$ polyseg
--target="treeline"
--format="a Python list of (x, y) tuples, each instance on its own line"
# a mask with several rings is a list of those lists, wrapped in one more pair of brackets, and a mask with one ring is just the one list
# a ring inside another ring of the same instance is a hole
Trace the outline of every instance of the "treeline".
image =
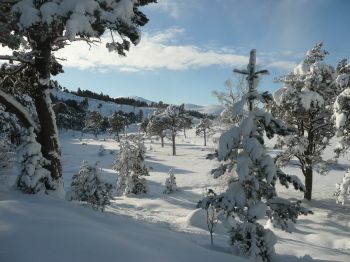
[[(126, 97), (114, 98), (113, 98), (108, 95), (102, 93), (102, 92), (99, 94), (89, 90), (81, 90), (79, 87), (77, 91), (69, 91), (68, 89), (64, 88), (63, 87), (63, 91), (67, 93), (71, 93), (81, 97), (85, 97), (99, 100), (107, 102), (113, 102), (119, 104), (125, 105), (129, 105), (135, 107), (151, 107), (155, 105), (149, 105), (148, 103), (131, 98)], [(151, 103), (154, 104), (158, 104), (156, 103)]]

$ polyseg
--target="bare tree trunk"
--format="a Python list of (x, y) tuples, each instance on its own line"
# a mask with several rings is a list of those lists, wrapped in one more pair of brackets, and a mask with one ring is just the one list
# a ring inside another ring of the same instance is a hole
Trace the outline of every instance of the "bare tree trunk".
[(173, 156), (177, 155), (176, 154), (176, 146), (175, 141), (176, 135), (174, 131), (172, 131), (172, 146)]
[(304, 194), (304, 198), (310, 201), (312, 198), (312, 194), (313, 176), (313, 171), (312, 167), (308, 167), (306, 168), (305, 177), (305, 186), (306, 190)]
[(206, 143), (206, 130), (204, 128), (204, 146), (208, 145)]
[(161, 147), (164, 148), (164, 138), (165, 137), (161, 136)]
[(35, 67), (39, 75), (38, 90), (33, 96), (41, 128), (37, 138), (42, 147), (41, 151), (44, 157), (50, 161), (50, 165), (46, 167), (51, 172), (51, 176), (55, 181), (60, 180), (62, 176), (61, 153), (58, 138), (58, 133), (56, 125), (55, 116), (52, 108), (50, 96), (50, 69), (51, 49), (49, 41), (39, 42), (37, 48), (40, 53), (35, 60)]

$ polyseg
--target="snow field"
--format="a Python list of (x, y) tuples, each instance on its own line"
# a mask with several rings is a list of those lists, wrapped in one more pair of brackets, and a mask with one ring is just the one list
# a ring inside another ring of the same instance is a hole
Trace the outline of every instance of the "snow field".
[[(218, 191), (223, 190), (226, 178), (213, 179), (209, 172), (215, 165), (215, 161), (207, 160), (205, 156), (215, 148), (210, 139), (208, 147), (203, 147), (203, 139), (194, 135), (195, 130), (187, 131), (187, 139), (181, 135), (177, 138), (177, 156), (172, 156), (170, 140), (166, 140), (165, 148), (161, 148), (160, 141), (154, 138), (146, 141), (146, 164), (153, 169), (146, 178), (150, 193), (144, 195), (115, 197), (111, 205), (107, 207), (105, 213), (97, 212), (77, 204), (40, 195), (24, 195), (6, 186), (11, 181), (2, 175), (0, 179), (5, 181), (0, 189), (0, 261), (12, 262), (23, 261), (111, 261), (115, 260), (130, 261), (246, 261), (230, 254), (225, 228), (219, 224), (215, 230), (214, 247), (210, 247), (210, 238), (207, 230), (204, 211), (195, 209), (197, 203), (203, 196), (208, 188), (213, 188)], [(276, 245), (277, 261), (350, 261), (350, 205), (340, 206), (335, 204), (332, 194), (335, 188), (335, 183), (340, 181), (349, 164), (346, 155), (326, 177), (315, 174), (313, 200), (309, 203), (304, 201), (304, 205), (312, 209), (314, 215), (301, 217), (292, 234), (273, 229), (279, 239)], [(115, 172), (111, 168), (114, 159), (119, 150), (119, 144), (107, 136), (99, 136), (98, 140), (93, 139), (93, 135), (86, 135), (80, 140), (81, 133), (73, 131), (61, 132), (60, 138), (62, 146), (65, 189), (69, 189), (72, 175), (78, 171), (81, 161), (85, 160), (92, 164), (99, 160), (103, 178), (115, 184), (117, 177)], [(171, 167), (173, 169), (179, 191), (172, 194), (163, 194), (165, 180)], [(283, 197), (302, 199), (302, 194), (279, 187), (279, 194)], [(296, 167), (288, 166), (285, 171), (290, 174), (298, 175), (302, 179), (301, 172)], [(106, 150), (104, 156), (98, 156), (99, 149), (102, 144)], [(333, 154), (329, 149), (325, 154), (330, 158)], [(268, 145), (271, 149), (273, 143), (269, 141)], [(276, 154), (275, 150), (270, 150), (270, 154)]]

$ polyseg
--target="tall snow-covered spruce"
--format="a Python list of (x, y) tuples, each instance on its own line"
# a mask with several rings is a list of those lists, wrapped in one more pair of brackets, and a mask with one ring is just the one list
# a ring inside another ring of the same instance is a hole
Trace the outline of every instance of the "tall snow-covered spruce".
[(200, 201), (199, 206), (204, 209), (211, 205), (216, 209), (219, 218), (228, 229), (231, 245), (234, 251), (247, 257), (253, 261), (271, 261), (275, 253), (274, 246), (277, 240), (272, 231), (264, 227), (261, 223), (261, 219), (268, 218), (272, 224), (290, 232), (288, 221), (295, 222), (300, 214), (309, 214), (307, 210), (301, 207), (299, 201), (294, 202), (278, 197), (275, 186), (278, 178), (287, 188), (289, 183), (293, 183), (300, 189), (304, 188), (296, 178), (285, 174), (277, 168), (271, 156), (267, 154), (264, 144), (264, 132), (270, 139), (274, 134), (287, 135), (290, 131), (282, 122), (274, 117), (268, 112), (255, 106), (255, 101), (267, 102), (272, 97), (266, 93), (259, 94), (256, 88), (258, 76), (267, 72), (266, 70), (256, 71), (256, 50), (251, 50), (250, 59), (247, 70), (234, 70), (234, 72), (246, 75), (249, 86), (249, 92), (242, 96), (241, 100), (233, 104), (232, 111), (243, 118), (238, 126), (233, 126), (220, 136), (218, 148), (217, 159), (221, 162), (220, 166), (212, 171), (214, 176), (218, 177), (226, 173), (230, 174), (234, 177), (229, 183), (226, 191), (220, 194), (214, 194)]
[[(20, 75), (26, 75), (27, 86), (23, 91), (31, 96), (34, 100), (40, 126), (36, 131), (37, 140), (41, 145), (42, 156), (48, 160), (44, 165), (49, 171), (51, 177), (59, 188), (62, 188), (63, 181), (62, 176), (61, 154), (54, 114), (50, 100), (51, 76), (56, 75), (63, 72), (62, 67), (54, 56), (55, 51), (63, 48), (72, 41), (83, 41), (90, 43), (106, 33), (120, 36), (120, 38), (114, 37), (106, 46), (110, 51), (114, 51), (123, 56), (130, 47), (130, 43), (137, 44), (140, 39), (139, 27), (143, 26), (148, 22), (148, 18), (140, 11), (139, 7), (157, 1), (153, 0), (26, 0), (0, 1), (0, 44), (13, 50), (12, 55), (0, 55), (0, 59), (9, 61), (9, 63), (2, 66), (0, 72), (0, 78), (12, 78), (15, 84)], [(12, 111), (21, 119), (31, 122), (16, 105), (4, 92), (0, 92), (0, 103), (7, 103)], [(49, 190), (60, 190), (57, 188), (49, 188)]]

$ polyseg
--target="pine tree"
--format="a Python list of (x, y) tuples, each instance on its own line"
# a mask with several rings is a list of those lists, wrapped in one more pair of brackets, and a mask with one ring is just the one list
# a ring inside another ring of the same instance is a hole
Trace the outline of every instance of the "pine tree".
[(120, 142), (120, 151), (113, 165), (113, 169), (118, 172), (117, 189), (117, 193), (126, 195), (132, 193), (137, 195), (138, 194), (147, 193), (146, 179), (141, 176), (145, 176), (149, 175), (148, 169), (144, 162), (146, 150), (143, 140), (140, 136), (130, 136), (129, 139)]
[[(350, 145), (350, 79), (350, 65), (344, 58), (338, 65), (336, 70), (337, 74), (336, 83), (340, 89), (344, 90), (338, 95), (334, 104), (334, 111), (333, 118), (337, 132), (336, 132), (339, 142), (335, 150), (337, 156), (345, 153), (349, 149)], [(348, 170), (340, 183), (336, 184), (336, 190), (334, 194), (337, 203), (344, 204), (350, 194), (350, 170)]]
[(170, 169), (168, 173), (169, 176), (166, 178), (165, 183), (165, 190), (162, 192), (165, 194), (170, 194), (175, 192), (179, 189), (177, 189), (176, 178), (174, 174), (173, 169)]
[(85, 123), (84, 131), (90, 132), (91, 131), (94, 135), (96, 139), (98, 135), (101, 132), (102, 128), (103, 118), (101, 114), (97, 111), (92, 111), (86, 116)]
[(275, 113), (285, 121), (290, 126), (297, 130), (293, 135), (286, 137), (285, 142), (287, 146), (287, 150), (279, 156), (278, 163), (281, 167), (288, 164), (293, 157), (297, 158), (305, 179), (306, 192), (303, 196), (310, 201), (312, 197), (313, 173), (315, 169), (322, 174), (326, 169), (326, 164), (321, 155), (329, 144), (329, 140), (334, 136), (335, 132), (334, 123), (331, 119), (332, 115), (332, 107), (339, 90), (337, 85), (335, 85), (335, 71), (333, 67), (325, 63), (324, 60), (328, 52), (324, 50), (321, 43), (308, 51), (303, 61), (294, 70), (294, 72), (289, 74), (280, 80), (284, 83), (284, 87), (275, 92), (274, 97), (276, 104)]
[(117, 138), (117, 141), (120, 142), (120, 138), (119, 135), (125, 128), (128, 122), (125, 116), (118, 112), (114, 112), (108, 119), (110, 127), (110, 132), (115, 133)]
[(207, 139), (210, 134), (212, 130), (212, 122), (209, 118), (205, 117), (206, 118), (201, 119), (200, 123), (197, 125), (196, 130), (196, 135), (199, 136), (203, 136), (204, 140), (204, 146), (208, 145), (207, 144)]
[(165, 119), (163, 113), (160, 112), (153, 114), (149, 121), (147, 127), (147, 133), (151, 136), (155, 135), (160, 137), (161, 141), (161, 147), (164, 147), (164, 139), (166, 136), (166, 130), (168, 126), (168, 123), (166, 117)]
[(334, 195), (336, 198), (336, 202), (341, 204), (344, 205), (348, 197), (349, 195), (350, 197), (350, 170), (347, 171), (347, 172), (340, 183), (336, 184), (336, 190), (334, 194)]
[[(276, 190), (276, 180), (280, 179), (283, 184), (288, 186), (288, 181), (294, 181), (298, 186), (301, 182), (285, 174), (277, 168), (272, 158), (268, 154), (264, 145), (264, 132), (270, 139), (274, 134), (285, 135), (290, 133), (282, 122), (275, 118), (268, 112), (255, 106), (255, 100), (265, 101), (268, 97), (266, 93), (259, 94), (256, 89), (258, 75), (268, 71), (264, 70), (256, 72), (255, 66), (256, 58), (256, 50), (251, 50), (250, 61), (246, 70), (234, 70), (234, 72), (246, 74), (249, 85), (249, 92), (242, 96), (241, 100), (234, 104), (231, 110), (241, 117), (240, 126), (234, 126), (221, 135), (218, 146), (217, 157), (222, 164), (211, 172), (216, 178), (226, 173), (234, 175), (233, 179), (229, 182), (227, 190), (219, 195), (212, 194), (200, 201), (199, 206), (205, 209), (210, 205), (214, 207), (224, 225), (229, 228), (230, 243), (237, 252), (248, 257), (253, 261), (270, 261), (274, 255), (274, 246), (276, 242), (273, 232), (265, 228), (260, 222), (262, 218), (267, 218), (275, 225), (289, 232), (288, 221), (294, 222), (300, 214), (308, 214), (308, 211), (300, 206), (300, 201), (294, 202), (278, 197)], [(298, 188), (303, 189), (302, 184)], [(243, 108), (248, 107), (248, 111)]]
[(99, 209), (102, 211), (104, 210), (106, 205), (109, 205), (112, 198), (112, 184), (105, 182), (101, 179), (98, 171), (97, 164), (94, 166), (89, 165), (86, 161), (82, 161), (78, 174), (73, 175), (71, 185), (71, 191), (67, 195), (67, 199), (72, 200), (82, 201), (89, 204), (95, 209)]
[[(52, 84), (50, 80), (52, 75), (56, 75), (63, 72), (62, 67), (54, 56), (54, 52), (63, 48), (72, 41), (83, 41), (90, 43), (102, 36), (106, 32), (121, 36), (121, 42), (116, 42), (112, 36), (111, 41), (105, 46), (110, 50), (124, 56), (130, 47), (130, 43), (137, 44), (140, 39), (140, 32), (139, 27), (144, 26), (149, 20), (138, 8), (156, 1), (154, 0), (141, 0), (135, 1), (123, 0), (117, 1), (91, 0), (87, 1), (83, 0), (72, 1), (68, 0), (59, 0), (55, 1), (47, 0), (13, 0), (13, 1), (0, 1), (0, 44), (13, 50), (12, 55), (1, 55), (0, 59), (9, 61), (9, 63), (2, 66), (0, 72), (0, 78), (6, 78), (9, 74), (14, 82), (19, 82), (19, 75), (25, 73), (26, 77), (26, 85), (25, 92), (33, 97), (41, 128), (34, 128), (41, 145), (42, 156), (48, 160), (46, 164), (52, 178), (62, 185), (62, 168), (60, 156), (61, 154), (54, 114), (51, 103), (50, 92)], [(33, 123), (17, 106), (4, 92), (0, 92), (0, 102), (10, 105), (9, 109), (16, 113), (17, 117), (26, 120), (28, 126)]]

